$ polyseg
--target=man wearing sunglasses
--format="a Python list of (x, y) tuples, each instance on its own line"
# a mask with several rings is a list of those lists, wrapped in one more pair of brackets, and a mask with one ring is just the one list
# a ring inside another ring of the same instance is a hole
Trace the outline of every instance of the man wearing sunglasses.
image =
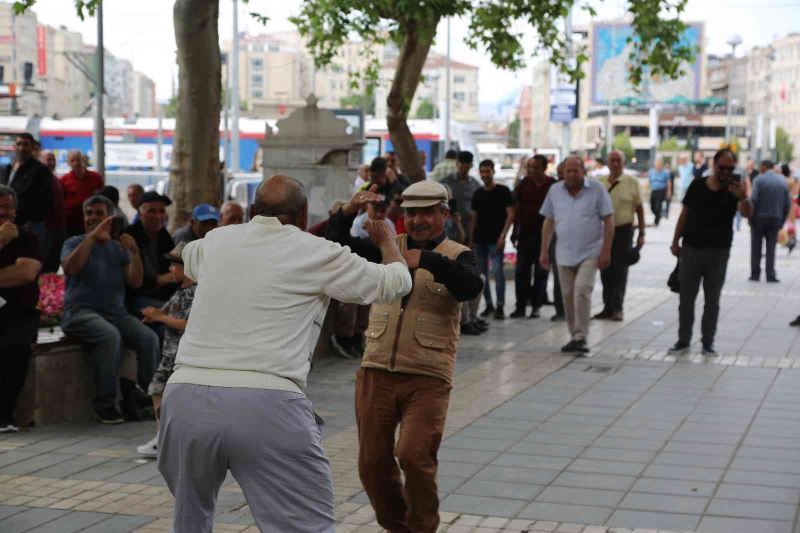
[(740, 176), (734, 174), (737, 160), (734, 152), (726, 148), (715, 153), (713, 172), (707, 177), (694, 180), (689, 187), (683, 200), (683, 208), (675, 229), (671, 252), (680, 259), (679, 277), (680, 283), (679, 325), (678, 341), (669, 352), (684, 352), (689, 348), (694, 320), (695, 301), (702, 281), (705, 301), (701, 329), (702, 352), (706, 355), (717, 355), (713, 344), (719, 313), (719, 302), (733, 236), (733, 220), (738, 208), (742, 216), (750, 218), (753, 207)]

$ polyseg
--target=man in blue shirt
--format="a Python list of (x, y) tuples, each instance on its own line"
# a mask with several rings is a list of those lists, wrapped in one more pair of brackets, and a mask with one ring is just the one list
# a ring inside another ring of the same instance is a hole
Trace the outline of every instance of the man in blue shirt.
[(585, 180), (585, 169), (581, 158), (572, 156), (564, 160), (564, 180), (551, 186), (540, 211), (545, 218), (542, 229), (542, 241), (539, 260), (542, 267), (549, 270), (551, 266), (549, 249), (553, 234), (557, 235), (556, 250), (559, 278), (571, 341), (561, 348), (563, 352), (588, 353), (587, 342), (591, 308), (591, 297), (598, 269), (605, 270), (611, 262), (611, 251), (614, 232), (613, 208), (611, 199), (606, 189), (598, 180)]
[(93, 402), (96, 416), (101, 423), (116, 424), (124, 422), (116, 406), (117, 386), (117, 373), (120, 365), (122, 345), (137, 351), (137, 378), (139, 385), (146, 390), (152, 377), (159, 352), (159, 341), (155, 333), (125, 310), (125, 287), (137, 288), (142, 284), (143, 268), (136, 241), (130, 235), (121, 234), (116, 241), (111, 234), (114, 206), (106, 197), (92, 196), (83, 203), (85, 234), (72, 237), (65, 242), (61, 255), (61, 263), (67, 277), (62, 328), (65, 334), (78, 338), (86, 344), (95, 361), (96, 371), (96, 396)]
[(655, 218), (654, 223), (658, 227), (662, 214), (662, 206), (665, 200), (671, 199), (672, 195), (671, 173), (664, 168), (662, 159), (656, 159), (654, 168), (650, 170), (648, 177), (650, 188), (650, 202), (651, 210)]

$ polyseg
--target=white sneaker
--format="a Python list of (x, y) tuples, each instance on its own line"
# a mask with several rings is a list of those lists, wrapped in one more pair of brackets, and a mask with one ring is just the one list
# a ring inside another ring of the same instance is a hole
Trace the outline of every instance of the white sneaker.
[(147, 443), (143, 445), (137, 447), (137, 453), (144, 456), (153, 458), (157, 458), (158, 438), (158, 432), (153, 439)]
[(0, 433), (15, 433), (19, 431), (19, 429), (16, 425), (12, 423), (9, 423), (5, 425), (0, 425)]

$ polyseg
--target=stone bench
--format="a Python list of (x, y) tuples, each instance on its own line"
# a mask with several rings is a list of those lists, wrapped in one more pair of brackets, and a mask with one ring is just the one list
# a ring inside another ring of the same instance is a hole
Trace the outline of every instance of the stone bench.
[[(94, 363), (89, 355), (85, 353), (80, 342), (75, 338), (66, 337), (57, 330), (53, 333), (46, 329), (41, 329), (32, 355), (25, 384), (17, 403), (15, 415), (17, 422), (22, 426), (52, 424), (67, 421), (92, 419), (93, 414), (92, 401), (95, 389), (95, 372)], [(332, 313), (328, 312), (314, 355), (314, 359), (328, 356), (328, 339), (332, 332)], [(136, 353), (130, 350), (124, 350), (119, 375), (136, 382)]]
[[(18, 400), (15, 415), (17, 422), (22, 426), (51, 424), (74, 420), (88, 420), (92, 418), (93, 411), (91, 403), (94, 396), (95, 368), (91, 357), (85, 353), (79, 341), (62, 335), (49, 333), (48, 330), (40, 330), (39, 340), (34, 347), (25, 384)], [(132, 351), (124, 349), (119, 376), (136, 381), (136, 354)]]

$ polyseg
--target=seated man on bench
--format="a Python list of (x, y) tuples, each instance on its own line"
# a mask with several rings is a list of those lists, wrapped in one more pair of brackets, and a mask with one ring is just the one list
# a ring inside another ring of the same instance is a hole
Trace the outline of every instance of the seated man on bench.
[(95, 416), (103, 424), (116, 424), (124, 422), (116, 405), (117, 377), (123, 346), (134, 350), (137, 355), (137, 378), (139, 385), (146, 389), (153, 375), (159, 352), (158, 336), (149, 328), (127, 312), (125, 305), (125, 287), (137, 288), (142, 284), (143, 268), (135, 240), (128, 234), (113, 235), (114, 206), (106, 197), (92, 196), (83, 203), (85, 234), (72, 237), (65, 242), (61, 256), (62, 266), (67, 277), (62, 328), (65, 334), (79, 338), (88, 348), (94, 359), (96, 370), (96, 395), (94, 401)]

